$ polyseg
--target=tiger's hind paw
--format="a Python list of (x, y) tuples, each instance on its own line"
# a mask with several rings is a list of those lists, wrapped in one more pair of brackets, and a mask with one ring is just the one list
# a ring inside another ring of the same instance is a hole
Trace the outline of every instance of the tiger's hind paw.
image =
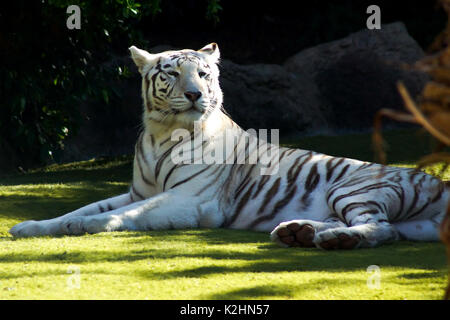
[(360, 244), (361, 240), (360, 236), (356, 234), (352, 234), (348, 232), (333, 230), (327, 230), (316, 234), (314, 241), (317, 247), (323, 249), (327, 250), (342, 249), (353, 249), (357, 248)]
[(309, 224), (301, 224), (297, 222), (292, 222), (288, 223), (283, 223), (278, 226), (272, 231), (271, 235), (271, 239), (275, 242), (285, 247), (316, 247), (313, 241), (315, 234), (315, 230), (313, 226)]

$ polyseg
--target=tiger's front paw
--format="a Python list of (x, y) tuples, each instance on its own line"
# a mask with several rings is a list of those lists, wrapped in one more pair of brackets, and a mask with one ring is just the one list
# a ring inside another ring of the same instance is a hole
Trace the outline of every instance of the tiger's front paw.
[(315, 230), (313, 226), (308, 223), (296, 222), (284, 222), (277, 226), (271, 233), (271, 239), (282, 246), (287, 247), (316, 247), (313, 241), (315, 234)]
[(28, 220), (30, 221), (25, 221), (15, 225), (9, 231), (9, 233), (15, 237), (19, 238), (22, 237), (32, 237), (45, 235), (45, 230), (44, 226), (41, 222), (32, 220)]

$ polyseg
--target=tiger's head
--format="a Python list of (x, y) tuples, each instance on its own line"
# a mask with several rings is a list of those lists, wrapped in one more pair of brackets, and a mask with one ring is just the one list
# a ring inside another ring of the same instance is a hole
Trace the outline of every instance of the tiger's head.
[(223, 96), (219, 84), (219, 70), (217, 64), (221, 55), (216, 43), (212, 43), (197, 51), (187, 49), (176, 51), (168, 51), (156, 54), (152, 54), (144, 50), (139, 49), (134, 46), (130, 47), (131, 55), (142, 77), (142, 93), (144, 104), (144, 121), (152, 120), (157, 122), (181, 125), (186, 128), (192, 126), (194, 121), (204, 120), (214, 111), (221, 108)]

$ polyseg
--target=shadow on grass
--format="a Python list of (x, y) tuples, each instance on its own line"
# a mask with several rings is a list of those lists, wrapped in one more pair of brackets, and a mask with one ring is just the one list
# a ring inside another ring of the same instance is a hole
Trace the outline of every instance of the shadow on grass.
[(94, 161), (88, 165), (81, 163), (76, 163), (67, 165), (57, 166), (53, 170), (47, 171), (42, 170), (23, 174), (6, 175), (0, 176), (0, 185), (6, 185), (4, 186), (15, 185), (42, 184), (63, 183), (90, 182), (107, 181), (130, 182), (132, 178), (132, 160), (128, 156), (125, 160), (108, 162), (108, 160), (98, 160)]
[(340, 287), (348, 287), (348, 282), (351, 281), (353, 285), (364, 285), (365, 281), (355, 278), (346, 278), (345, 281), (338, 279), (323, 279), (317, 280), (307, 283), (288, 285), (285, 284), (281, 285), (274, 284), (266, 285), (260, 285), (252, 287), (244, 288), (208, 295), (206, 299), (218, 300), (237, 299), (250, 299), (254, 296), (279, 299), (286, 298), (291, 298), (304, 292), (308, 294), (322, 290), (327, 290), (332, 287), (335, 290)]
[[(138, 275), (144, 278), (155, 280), (179, 278), (195, 278), (206, 277), (218, 274), (243, 273), (261, 273), (315, 271), (339, 272), (348, 271), (365, 271), (369, 265), (412, 268), (437, 272), (444, 272), (446, 265), (444, 246), (436, 243), (423, 243), (401, 242), (373, 249), (362, 249), (350, 251), (324, 251), (317, 249), (281, 248), (267, 241), (268, 235), (256, 232), (218, 229), (204, 229), (200, 230), (189, 230), (140, 232), (109, 235), (108, 242), (113, 244), (110, 250), (98, 250), (89, 247), (93, 236), (85, 235), (87, 248), (80, 250), (65, 249), (59, 253), (22, 252), (18, 253), (0, 253), (0, 261), (5, 264), (10, 263), (42, 262), (49, 263), (76, 264), (128, 262), (147, 260), (152, 262), (182, 259), (198, 259), (201, 263), (193, 267), (191, 262), (184, 268), (160, 272), (150, 269), (133, 271)], [(421, 277), (435, 277), (431, 272), (405, 274), (404, 277), (410, 279)], [(33, 239), (5, 240), (1, 241), (1, 246), (10, 245), (17, 241), (33, 241)], [(3, 274), (2, 277), (18, 277), (18, 275), (9, 275)], [(233, 244), (247, 244), (244, 246), (233, 246)], [(163, 248), (157, 247), (164, 244)]]
[(437, 277), (442, 276), (442, 272), (436, 271), (432, 271), (434, 272), (423, 272), (405, 273), (399, 276), (400, 278), (409, 279), (414, 279), (419, 280), (433, 278)]

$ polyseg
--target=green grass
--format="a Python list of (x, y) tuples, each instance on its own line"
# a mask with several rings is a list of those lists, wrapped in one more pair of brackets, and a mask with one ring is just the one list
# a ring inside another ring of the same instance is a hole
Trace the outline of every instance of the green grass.
[[(441, 299), (447, 280), (445, 249), (441, 243), (424, 243), (400, 242), (374, 249), (327, 252), (315, 249), (280, 248), (270, 242), (266, 233), (217, 229), (138, 232), (119, 232), (73, 237), (14, 239), (6, 232), (16, 223), (29, 219), (49, 219), (94, 201), (125, 192), (131, 177), (131, 157), (125, 157), (112, 160), (89, 161), (57, 166), (52, 166), (24, 174), (0, 177), (0, 299)], [(306, 149), (312, 149), (334, 155), (372, 160), (369, 134), (334, 137), (311, 137), (298, 140), (294, 144)], [(410, 131), (399, 131), (385, 135), (390, 143), (389, 157), (397, 165), (410, 166), (428, 151), (426, 141), (419, 145)], [(367, 282), (373, 274), (366, 271), (369, 265), (380, 266), (380, 289), (369, 289)]]

